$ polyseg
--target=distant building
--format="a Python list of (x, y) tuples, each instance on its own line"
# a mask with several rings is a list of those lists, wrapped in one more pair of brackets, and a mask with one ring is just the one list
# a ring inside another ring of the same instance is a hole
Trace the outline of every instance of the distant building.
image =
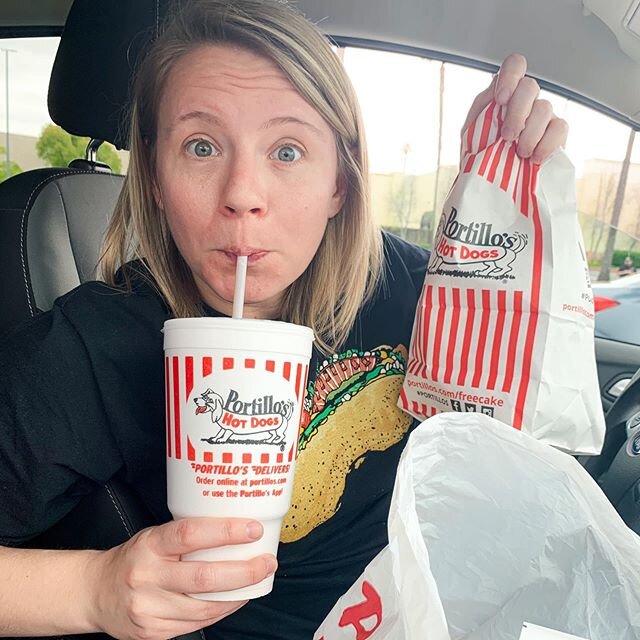
[[(10, 133), (9, 140), (9, 146), (10, 160), (17, 163), (23, 170), (28, 170), (44, 166), (43, 162), (37, 155), (35, 147), (37, 138), (32, 136), (28, 136)], [(5, 132), (0, 132), (0, 147), (6, 147), (6, 136)], [(6, 159), (3, 153), (1, 158)]]
[(407, 239), (429, 245), (440, 215), (444, 201), (457, 172), (457, 166), (442, 166), (438, 176), (437, 202), (434, 202), (436, 194), (435, 189), (436, 172), (417, 175), (399, 173), (371, 174), (371, 204), (375, 220), (381, 225), (403, 235)]
[[(622, 166), (622, 161), (594, 159), (586, 161), (583, 175), (576, 182), (577, 211), (591, 216), (603, 225), (609, 226)], [(640, 164), (632, 163), (629, 170), (622, 209), (618, 226), (619, 230), (634, 237), (640, 237)]]
[[(439, 173), (437, 203), (434, 208), (436, 172), (414, 175), (399, 173), (371, 174), (371, 200), (374, 217), (378, 223), (412, 241), (430, 245), (447, 194), (457, 172), (457, 166), (442, 166)], [(599, 259), (604, 250), (621, 169), (622, 162), (594, 159), (586, 162), (584, 173), (576, 183), (577, 210), (587, 252), (590, 259)], [(640, 249), (640, 164), (631, 164), (616, 239), (616, 248), (628, 251)]]

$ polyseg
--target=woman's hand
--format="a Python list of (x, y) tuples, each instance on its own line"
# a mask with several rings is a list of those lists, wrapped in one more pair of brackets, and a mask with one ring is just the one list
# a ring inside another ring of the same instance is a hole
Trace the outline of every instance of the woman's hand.
[(524, 158), (530, 157), (535, 163), (542, 163), (566, 143), (568, 132), (568, 125), (566, 121), (555, 116), (551, 103), (546, 100), (538, 99), (540, 89), (538, 83), (532, 78), (526, 76), (527, 60), (520, 54), (511, 54), (503, 62), (498, 73), (487, 88), (476, 97), (466, 118), (463, 131), (473, 122), (485, 107), (494, 99), (499, 105), (506, 104), (507, 108), (501, 134), (507, 142), (517, 140), (517, 154)]
[(95, 555), (88, 569), (93, 591), (91, 606), (94, 617), (92, 624), (107, 634), (121, 639), (148, 640), (170, 638), (208, 626), (239, 609), (246, 601), (222, 602), (205, 601), (189, 597), (187, 593), (202, 593), (231, 590), (260, 582), (275, 571), (277, 563), (273, 555), (260, 556), (248, 561), (208, 562), (179, 560), (181, 555), (201, 549), (252, 542), (262, 536), (262, 526), (253, 520), (238, 519), (188, 518), (143, 530), (125, 544)]

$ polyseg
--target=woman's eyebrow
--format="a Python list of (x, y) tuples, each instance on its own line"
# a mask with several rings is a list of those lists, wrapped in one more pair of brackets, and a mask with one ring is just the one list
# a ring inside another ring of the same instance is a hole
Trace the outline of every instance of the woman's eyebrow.
[[(274, 117), (267, 121), (260, 126), (261, 129), (267, 129), (276, 126), (290, 124), (298, 124), (308, 128), (320, 138), (324, 137), (323, 132), (316, 126), (302, 119), (292, 116)], [(209, 112), (196, 110), (188, 112), (179, 116), (170, 130), (187, 121), (194, 120), (201, 120), (213, 126), (222, 127), (222, 121), (216, 116)]]
[(175, 122), (172, 128), (186, 121), (193, 120), (201, 120), (206, 122), (214, 126), (221, 126), (222, 124), (220, 119), (214, 115), (208, 112), (202, 111), (190, 111), (190, 112), (180, 115)]
[(270, 119), (261, 125), (260, 129), (267, 129), (274, 126), (289, 124), (300, 124), (310, 129), (318, 136), (322, 138), (324, 136), (321, 130), (314, 125), (308, 122), (292, 116), (287, 116), (285, 117), (278, 117)]

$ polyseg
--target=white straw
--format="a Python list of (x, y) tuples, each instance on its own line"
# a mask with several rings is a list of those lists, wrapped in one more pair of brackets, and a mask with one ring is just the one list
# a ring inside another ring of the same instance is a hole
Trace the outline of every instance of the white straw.
[(235, 280), (235, 288), (234, 293), (232, 317), (239, 319), (243, 317), (243, 311), (245, 291), (248, 256), (237, 256)]

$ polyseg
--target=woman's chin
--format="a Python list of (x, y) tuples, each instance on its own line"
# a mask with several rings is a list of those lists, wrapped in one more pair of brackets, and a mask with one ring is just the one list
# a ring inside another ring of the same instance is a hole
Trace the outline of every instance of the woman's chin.
[[(277, 287), (269, 286), (262, 286), (254, 282), (248, 282), (246, 287), (244, 301), (245, 317), (277, 317), (279, 313), (279, 305), (286, 286), (279, 291)], [(206, 289), (200, 291), (208, 305), (221, 312), (230, 315), (235, 293), (235, 282), (209, 283)]]
[(268, 290), (253, 291), (247, 290), (245, 296), (245, 307), (247, 314), (256, 317), (271, 318), (278, 317), (280, 304), (284, 291)]

